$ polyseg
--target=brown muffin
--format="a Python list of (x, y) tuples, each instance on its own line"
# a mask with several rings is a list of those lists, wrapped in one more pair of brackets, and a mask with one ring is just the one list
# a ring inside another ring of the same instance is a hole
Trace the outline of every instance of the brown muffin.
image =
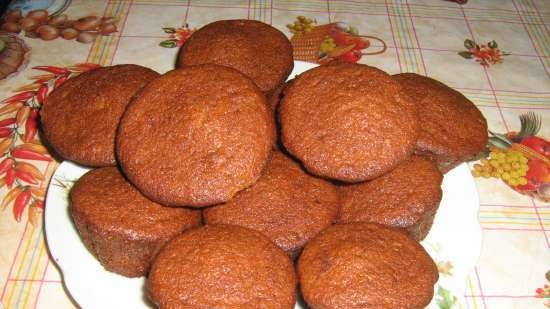
[(154, 257), (159, 249), (169, 240), (189, 228), (200, 225), (201, 221), (200, 211), (181, 208), (171, 208), (162, 206), (147, 199), (125, 180), (116, 167), (106, 167), (90, 171), (77, 181), (70, 193), (70, 213), (83, 242), (90, 251), (107, 270), (129, 277), (141, 276), (146, 274)]
[(289, 86), (293, 80), (290, 80), (278, 87), (273, 91), (267, 94), (266, 95), (268, 105), (272, 113), (272, 116), (275, 121), (276, 139), (275, 139), (273, 148), (276, 150), (285, 148), (282, 145), (280, 138), (280, 124), (278, 120), (278, 108), (279, 104), (282, 100)]
[(487, 143), (487, 124), (486, 120), (474, 104), (459, 92), (434, 79), (412, 73), (401, 73), (392, 77), (401, 84), (403, 88), (417, 106), (419, 119), (422, 124), (414, 153), (430, 158), (435, 161), (442, 172), (446, 172), (462, 162), (471, 159), (484, 149)]
[(131, 182), (144, 194), (153, 200), (166, 205), (201, 207), (227, 201), (237, 192), (251, 185), (258, 179), (270, 153), (274, 140), (274, 124), (263, 95), (250, 79), (234, 69), (216, 65), (200, 65), (171, 71), (158, 78), (145, 87), (128, 107), (121, 120), (117, 137), (117, 154), (121, 168)]
[(231, 200), (227, 203), (206, 209), (203, 213), (206, 224), (232, 224), (254, 229), (264, 234), (292, 257), (296, 256), (299, 251), (309, 240), (335, 220), (338, 209), (338, 199), (336, 187), (325, 181), (306, 174), (297, 163), (279, 152), (275, 152), (261, 177), (253, 186), (240, 192)]
[(266, 95), (268, 104), (275, 115), (280, 102), (283, 98), (286, 92), (285, 92), (292, 83), (293, 79), (288, 81), (282, 84), (274, 90)]
[(400, 87), (389, 75), (378, 69), (361, 64), (341, 64), (317, 67), (299, 75), (288, 89), (279, 108), (282, 141), (287, 150), (300, 160), (309, 171), (317, 175), (348, 182), (365, 181), (379, 176), (394, 168), (412, 153), (417, 136), (418, 124), (414, 107), (407, 96), (403, 95)]
[(420, 309), (428, 305), (433, 296), (434, 286), (438, 279), (437, 267), (422, 246), (400, 230), (369, 223), (335, 224), (325, 230), (306, 245), (299, 259), (297, 270), (302, 293), (309, 306), (313, 309)]
[(89, 166), (112, 166), (116, 165), (114, 152), (115, 144), (115, 135), (119, 120), (132, 96), (146, 84), (158, 76), (159, 74), (147, 68), (136, 65), (130, 64), (99, 68), (83, 73), (76, 77), (69, 79), (47, 97), (41, 112), (41, 120), (43, 131), (49, 143), (57, 153), (65, 159)]
[(149, 298), (161, 309), (229, 308), (234, 309), (247, 309), (252, 308), (275, 309), (294, 308), (295, 301), (296, 276), (291, 260), (267, 238), (258, 232), (241, 227), (226, 225), (211, 225), (188, 231), (168, 243), (159, 253), (152, 266), (146, 286)]
[(282, 32), (267, 24), (253, 20), (221, 20), (206, 25), (194, 33), (181, 48), (177, 62), (177, 67), (209, 63), (232, 67), (250, 77), (263, 92), (272, 91), (284, 82), (293, 69), (293, 52), (291, 43)]
[(424, 239), (430, 230), (436, 212), (439, 206), (442, 196), (441, 184), (443, 176), (432, 161), (417, 156), (413, 156), (388, 173), (368, 182), (340, 187), (340, 208), (338, 221), (343, 223), (352, 222), (371, 222), (403, 229), (407, 231), (416, 240)]

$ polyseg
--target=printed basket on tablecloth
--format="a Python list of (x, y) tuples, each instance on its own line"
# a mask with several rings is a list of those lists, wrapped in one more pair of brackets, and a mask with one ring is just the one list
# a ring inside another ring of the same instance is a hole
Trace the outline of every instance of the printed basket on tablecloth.
[[(321, 25), (317, 25), (309, 31), (297, 33), (290, 39), (294, 52), (294, 59), (299, 60), (323, 64), (336, 60), (344, 62), (356, 62), (360, 59), (362, 55), (373, 55), (380, 54), (386, 51), (387, 46), (383, 40), (373, 36), (362, 35), (350, 33), (351, 27), (344, 23), (339, 22)], [(332, 51), (324, 53), (321, 47), (325, 39), (338, 36), (337, 45)], [(379, 41), (382, 45), (380, 50), (369, 52), (361, 51), (368, 48), (372, 45), (368, 39)]]
[(305, 32), (301, 34), (294, 35), (290, 40), (293, 47), (294, 59), (316, 63), (319, 58), (319, 48), (325, 37), (329, 35), (334, 26), (333, 24), (327, 24), (325, 25), (316, 26), (313, 30), (309, 32)]

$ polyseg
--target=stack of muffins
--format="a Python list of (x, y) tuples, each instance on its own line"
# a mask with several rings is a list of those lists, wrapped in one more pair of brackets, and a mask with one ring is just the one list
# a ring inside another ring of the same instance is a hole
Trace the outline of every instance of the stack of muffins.
[(441, 199), (442, 174), (481, 151), (487, 142), (486, 121), (474, 105), (461, 94), (432, 79), (414, 74), (389, 75), (379, 69), (359, 64), (338, 64), (314, 68), (285, 83), (293, 67), (291, 44), (283, 34), (269, 25), (245, 19), (213, 22), (194, 33), (180, 51), (176, 69), (162, 75), (143, 67), (128, 64), (99, 68), (69, 80), (49, 95), (41, 113), (43, 133), (58, 156), (94, 168), (77, 181), (70, 194), (70, 213), (85, 245), (106, 269), (128, 277), (147, 276), (147, 297), (160, 308), (294, 308), (297, 288), (311, 309), (363, 308), (423, 308), (430, 302), (438, 275), (435, 264), (418, 242), (428, 234)]

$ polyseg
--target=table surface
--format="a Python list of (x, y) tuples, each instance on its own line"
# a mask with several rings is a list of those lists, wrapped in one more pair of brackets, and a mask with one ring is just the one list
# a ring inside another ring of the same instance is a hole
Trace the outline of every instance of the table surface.
[[(45, 91), (33, 88), (33, 76), (44, 74), (50, 86), (65, 75), (73, 76), (88, 67), (74, 64), (93, 63), (104, 65), (135, 63), (163, 72), (172, 69), (179, 44), (185, 39), (186, 30), (172, 31), (187, 23), (192, 30), (215, 20), (245, 18), (261, 20), (278, 28), (290, 38), (292, 34), (286, 26), (293, 23), (300, 14), (313, 20), (319, 25), (341, 22), (353, 27), (362, 35), (370, 36), (371, 46), (362, 52), (375, 54), (365, 55), (358, 62), (375, 66), (391, 73), (414, 72), (436, 78), (461, 92), (478, 106), (486, 118), (491, 131), (503, 133), (520, 130), (519, 114), (534, 112), (543, 120), (538, 136), (550, 137), (550, 0), (471, 0), (465, 5), (439, 0), (333, 0), (295, 1), (285, 0), (201, 1), (152, 0), (96, 1), (74, 0), (70, 1), (14, 1), (25, 9), (47, 7), (52, 12), (61, 9), (71, 20), (93, 15), (115, 17), (117, 32), (107, 35), (98, 35), (93, 42), (86, 43), (58, 38), (50, 41), (27, 37), (22, 33), (8, 38), (24, 51), (16, 71), (0, 81), (0, 100), (27, 90), (37, 91), (32, 104), (38, 104)], [(467, 280), (467, 290), (454, 308), (526, 309), (550, 307), (550, 268), (550, 204), (514, 191), (498, 179), (475, 178), (480, 200), (479, 220), (483, 231), (483, 243), (479, 261)], [(30, 203), (7, 202), (0, 217), (0, 308), (72, 308), (77, 307), (66, 294), (59, 272), (50, 259), (44, 237), (40, 199), (41, 191), (35, 189)], [(25, 169), (39, 181), (33, 188), (45, 188), (57, 162), (40, 160), (43, 149), (26, 142), (17, 155), (36, 169)], [(481, 45), (495, 40), (500, 51), (492, 44), (467, 58), (464, 42), (467, 38)], [(0, 120), (16, 117), (17, 110), (6, 111), (8, 103), (0, 103)], [(19, 132), (33, 131), (33, 124), (26, 125), (26, 114), (22, 113)], [(50, 72), (37, 70), (35, 66), (52, 66), (70, 69)], [(9, 148), (13, 157), (17, 147), (26, 136), (22, 134)], [(8, 58), (0, 53), (0, 72), (4, 72)], [(2, 184), (0, 198), (7, 200), (9, 190)], [(4, 137), (0, 142), (3, 153), (7, 150)], [(382, 46), (382, 41), (388, 48), (382, 53), (376, 53)], [(19, 178), (14, 186), (22, 183)]]

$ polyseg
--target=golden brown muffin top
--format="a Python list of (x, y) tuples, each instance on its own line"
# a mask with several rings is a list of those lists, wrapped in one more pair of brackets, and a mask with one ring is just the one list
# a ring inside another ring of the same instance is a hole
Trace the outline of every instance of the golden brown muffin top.
[(279, 104), (283, 97), (284, 97), (286, 89), (292, 84), (293, 79), (292, 79), (282, 84), (271, 92), (267, 94), (266, 95), (267, 101), (276, 118), (276, 112)]
[(272, 309), (294, 309), (296, 278), (292, 262), (286, 254), (259, 232), (240, 227), (227, 225), (211, 225), (185, 232), (171, 241), (161, 250), (152, 266), (146, 286), (149, 297), (160, 309), (222, 308), (239, 309), (259, 308)]
[(340, 64), (314, 68), (299, 75), (288, 89), (279, 107), (282, 141), (288, 151), (298, 158), (309, 171), (320, 176), (351, 182), (365, 181), (379, 176), (395, 167), (412, 153), (416, 141), (418, 126), (414, 105), (410, 102), (408, 96), (402, 95), (401, 88), (389, 75), (378, 69), (364, 65), (354, 64)]
[(285, 81), (293, 68), (293, 53), (291, 43), (282, 32), (267, 24), (253, 20), (221, 20), (206, 25), (194, 33), (190, 37), (182, 47), (179, 53), (177, 67), (209, 63), (231, 67), (243, 73), (252, 79), (262, 91), (267, 92), (274, 89)]
[(416, 148), (420, 154), (448, 157), (453, 157), (459, 160), (469, 159), (484, 149), (487, 143), (487, 122), (483, 115), (472, 102), (459, 92), (434, 79), (412, 73), (403, 73), (392, 76), (394, 80), (398, 81), (417, 107), (418, 115), (421, 125)]
[(112, 166), (116, 164), (114, 151), (116, 130), (122, 113), (134, 94), (150, 81), (159, 76), (159, 74), (150, 69), (136, 65), (130, 64), (99, 68), (85, 72), (76, 77), (69, 79), (47, 97), (41, 112), (41, 122), (46, 138), (55, 151), (64, 158), (88, 166)]
[(258, 179), (270, 153), (274, 138), (274, 124), (263, 95), (250, 79), (234, 69), (216, 65), (200, 65), (170, 71), (146, 86), (128, 107), (121, 120), (117, 138), (117, 154), (122, 170), (133, 184), (144, 194), (157, 202), (168, 205), (201, 207), (227, 201), (237, 192), (251, 185)]
[(306, 245), (298, 263), (298, 273), (302, 292), (306, 301), (312, 308), (335, 309), (422, 309), (432, 300), (434, 285), (438, 278), (436, 265), (420, 244), (399, 230), (368, 223), (335, 224), (325, 230)]
[(370, 222), (402, 228), (406, 228), (418, 224), (426, 214), (433, 214), (438, 207), (442, 196), (441, 184), (443, 176), (434, 163), (426, 159), (417, 156), (413, 156), (388, 173), (368, 182), (340, 187), (340, 203), (339, 222)]
[(204, 210), (204, 216), (206, 224), (232, 224), (254, 229), (264, 234), (282, 249), (291, 255), (296, 254), (306, 242), (332, 223), (336, 216), (338, 209), (338, 198), (335, 186), (326, 181), (306, 174), (297, 163), (279, 152), (274, 152), (272, 157), (261, 177), (253, 186), (240, 192), (229, 202)]
[(145, 197), (135, 188), (125, 180), (116, 167), (105, 167), (90, 171), (80, 178), (75, 184), (70, 193), (70, 210), (73, 215), (84, 219), (86, 223), (105, 232), (117, 233), (135, 239), (140, 239), (153, 241), (170, 237), (190, 227), (200, 225), (201, 221), (200, 211), (183, 208), (175, 208), (165, 207), (151, 201)]

